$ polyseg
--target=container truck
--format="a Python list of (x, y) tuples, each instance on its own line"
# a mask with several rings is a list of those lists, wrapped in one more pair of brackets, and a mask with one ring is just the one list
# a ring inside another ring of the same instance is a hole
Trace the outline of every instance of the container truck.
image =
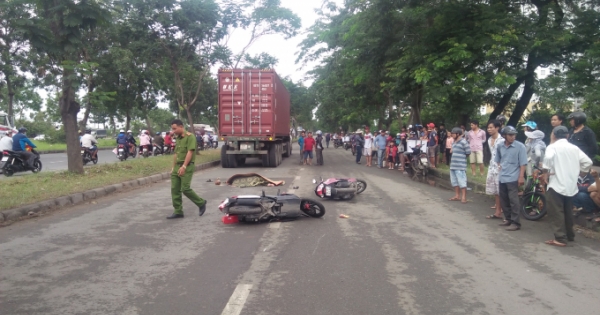
[(292, 147), (290, 135), (290, 98), (289, 93), (274, 70), (270, 69), (220, 69), (218, 73), (219, 93), (218, 97), (219, 113), (219, 122), (218, 131), (220, 139), (224, 144), (221, 149), (221, 165), (225, 168), (234, 168), (244, 164), (247, 158), (252, 157), (260, 158), (264, 167), (276, 167), (282, 162), (282, 158), (292, 155)]

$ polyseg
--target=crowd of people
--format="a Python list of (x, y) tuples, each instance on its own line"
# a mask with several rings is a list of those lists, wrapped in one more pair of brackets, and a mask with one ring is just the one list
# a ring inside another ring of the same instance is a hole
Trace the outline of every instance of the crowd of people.
[[(478, 121), (471, 121), (469, 131), (462, 125), (447, 131), (443, 123), (436, 127), (433, 123), (403, 127), (395, 138), (385, 130), (371, 133), (369, 125), (350, 134), (316, 132), (316, 139), (311, 132), (302, 132), (298, 141), (301, 149), (301, 164), (311, 165), (315, 149), (319, 166), (322, 165), (323, 138), (327, 149), (331, 140), (351, 144), (356, 154), (356, 163), (360, 165), (364, 155), (366, 166), (372, 166), (374, 157), (377, 168), (405, 171), (405, 165), (408, 158), (410, 140), (421, 140), (428, 158), (428, 167), (435, 168), (441, 163), (446, 163), (450, 169), (450, 178), (455, 194), (449, 200), (467, 203), (467, 172), (469, 168), (472, 176), (485, 176), (486, 194), (495, 196), (494, 212), (485, 218), (502, 220), (499, 225), (510, 231), (521, 230), (520, 215), (521, 208), (520, 187), (530, 187), (533, 176), (538, 176), (545, 191), (547, 215), (554, 230), (554, 239), (547, 241), (548, 245), (563, 246), (574, 239), (573, 228), (573, 215), (587, 214), (589, 219), (600, 223), (600, 195), (597, 189), (600, 181), (598, 174), (592, 167), (592, 160), (599, 153), (595, 133), (586, 124), (586, 115), (582, 112), (574, 112), (566, 118), (558, 113), (551, 117), (552, 130), (549, 143), (544, 143), (545, 133), (538, 129), (537, 122), (529, 121), (522, 125), (526, 139), (524, 143), (516, 140), (518, 132), (514, 126), (506, 126), (506, 117), (501, 115), (487, 122), (485, 129), (480, 128)], [(486, 175), (483, 154), (487, 151), (489, 165)], [(564, 127), (564, 123), (570, 124), (570, 128)]]

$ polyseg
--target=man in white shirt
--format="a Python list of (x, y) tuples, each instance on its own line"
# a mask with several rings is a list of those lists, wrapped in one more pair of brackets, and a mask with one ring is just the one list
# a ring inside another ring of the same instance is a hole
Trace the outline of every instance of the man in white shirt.
[(370, 134), (370, 128), (369, 126), (365, 126), (364, 146), (363, 150), (363, 154), (366, 158), (366, 166), (371, 166), (372, 160), (372, 154), (371, 154), (374, 137), (373, 136), (371, 132)]
[(591, 159), (580, 149), (576, 146), (568, 142), (568, 129), (563, 126), (558, 126), (553, 129), (551, 136), (552, 144), (547, 147), (543, 162), (543, 174), (541, 177), (542, 184), (548, 183), (548, 189), (546, 194), (548, 218), (554, 231), (554, 239), (544, 242), (549, 245), (564, 247), (568, 241), (574, 241), (575, 235), (573, 229), (572, 199), (578, 192), (577, 184), (580, 173), (588, 173), (592, 165)]
[(91, 134), (91, 130), (86, 130), (80, 141), (81, 141), (81, 146), (90, 150), (92, 156), (92, 160), (96, 159), (97, 151), (96, 143), (97, 144), (98, 143), (95, 137)]

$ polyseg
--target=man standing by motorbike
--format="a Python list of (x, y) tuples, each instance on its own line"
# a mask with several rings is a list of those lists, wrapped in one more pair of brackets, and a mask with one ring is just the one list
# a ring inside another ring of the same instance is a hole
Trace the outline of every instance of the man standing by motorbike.
[(162, 137), (160, 132), (156, 132), (155, 136), (153, 140), (154, 143), (161, 154), (163, 154), (164, 140)]
[(329, 143), (331, 139), (331, 134), (329, 133), (327, 133), (325, 138), (326, 142), (326, 146), (327, 148), (329, 147)]
[(37, 147), (27, 138), (26, 134), (27, 130), (25, 127), (21, 127), (18, 132), (13, 138), (13, 144), (12, 151), (19, 152), (21, 156), (23, 156), (26, 162), (29, 169), (34, 170), (34, 161), (36, 156), (33, 153), (26, 150), (26, 145), (29, 145), (32, 149)]
[(173, 132), (177, 137), (175, 152), (173, 163), (173, 168), (171, 172), (171, 187), (172, 201), (174, 209), (174, 213), (166, 218), (169, 219), (183, 218), (182, 193), (199, 208), (199, 216), (203, 215), (206, 209), (207, 201), (198, 196), (190, 187), (194, 171), (195, 151), (197, 146), (195, 136), (191, 133), (186, 131), (181, 120), (175, 119), (172, 123), (172, 128)]
[(317, 130), (316, 145), (317, 165), (323, 165), (323, 156), (322, 152), (324, 148), (322, 144), (323, 139), (322, 132)]
[(170, 131), (167, 131), (165, 136), (164, 139), (164, 145), (167, 146), (167, 151), (168, 149), (170, 153), (171, 148), (173, 144), (173, 143)]
[(575, 112), (566, 117), (572, 127), (569, 131), (568, 141), (573, 144), (580, 148), (589, 158), (593, 160), (598, 153), (598, 146), (595, 134), (591, 128), (585, 126), (587, 115), (583, 112)]
[(126, 137), (129, 148), (130, 155), (133, 156), (135, 151), (135, 146), (136, 148), (137, 144), (135, 137), (132, 135), (132, 131), (128, 129), (127, 133), (127, 137)]
[(91, 134), (91, 130), (87, 129), (81, 139), (81, 146), (85, 148), (90, 151), (91, 155), (91, 159), (93, 160), (97, 159), (97, 151), (98, 153), (97, 144), (98, 142), (95, 137)]
[(301, 166), (305, 162), (304, 155), (304, 141), (305, 133), (306, 132), (302, 131), (299, 138), (298, 139), (298, 143), (300, 147), (300, 162)]
[(356, 149), (355, 147), (356, 153), (356, 163), (358, 164), (362, 163), (360, 162), (361, 160), (362, 152), (365, 140), (364, 139), (362, 134), (362, 130), (357, 130), (356, 134), (355, 135), (355, 141)]

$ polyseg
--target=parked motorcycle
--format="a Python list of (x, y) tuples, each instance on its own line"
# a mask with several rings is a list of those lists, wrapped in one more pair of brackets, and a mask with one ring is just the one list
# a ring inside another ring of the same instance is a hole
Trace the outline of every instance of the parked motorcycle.
[(163, 148), (163, 154), (168, 155), (172, 153), (173, 151), (171, 145), (164, 145)]
[(338, 147), (342, 147), (343, 146), (343, 142), (342, 139), (335, 139), (334, 142), (334, 148), (337, 149)]
[(153, 144), (153, 155), (156, 156), (163, 154), (163, 150), (162, 147), (157, 145), (158, 144)]
[(214, 149), (217, 149), (218, 147), (218, 141), (213, 141), (212, 145)]
[[(361, 179), (351, 178), (343, 179), (345, 178), (330, 178), (325, 180), (321, 179), (315, 190), (315, 194), (321, 198), (347, 200), (351, 200), (358, 194), (362, 193), (367, 187), (367, 182)], [(317, 180), (313, 178), (313, 183), (316, 184)]]
[(352, 146), (350, 142), (344, 142), (343, 146), (345, 150), (351, 149), (352, 147)]
[(311, 199), (301, 198), (293, 194), (282, 194), (278, 191), (276, 196), (265, 195), (264, 190), (261, 195), (242, 195), (228, 198), (219, 205), (219, 210), (225, 214), (221, 221), (226, 224), (231, 224), (240, 222), (266, 222), (276, 220), (296, 219), (302, 216), (308, 216), (316, 218), (322, 217), (325, 213), (325, 207), (320, 203)]
[(413, 173), (413, 177), (418, 177), (416, 176), (422, 175), (424, 179), (427, 175), (429, 165), (429, 161), (426, 153), (421, 151), (422, 145), (418, 144), (414, 147), (412, 147), (412, 153), (405, 153), (406, 158), (405, 163), (405, 169), (410, 169)]
[(98, 158), (97, 154), (95, 158), (92, 158), (92, 153), (90, 149), (89, 151), (89, 148), (82, 147), (81, 149), (81, 153), (82, 157), (83, 165), (85, 165), (90, 162), (93, 162), (93, 164), (97, 164), (98, 160)]
[(150, 153), (150, 145), (140, 145), (139, 149), (140, 155), (141, 155), (145, 158), (149, 157)]
[(14, 175), (14, 173), (30, 171), (34, 173), (39, 173), (42, 169), (42, 164), (40, 160), (40, 155), (36, 150), (32, 149), (31, 151), (35, 156), (34, 165), (33, 169), (29, 168), (19, 152), (7, 150), (3, 152), (2, 162), (4, 162), (2, 169), (3, 173), (6, 177), (10, 177)]

